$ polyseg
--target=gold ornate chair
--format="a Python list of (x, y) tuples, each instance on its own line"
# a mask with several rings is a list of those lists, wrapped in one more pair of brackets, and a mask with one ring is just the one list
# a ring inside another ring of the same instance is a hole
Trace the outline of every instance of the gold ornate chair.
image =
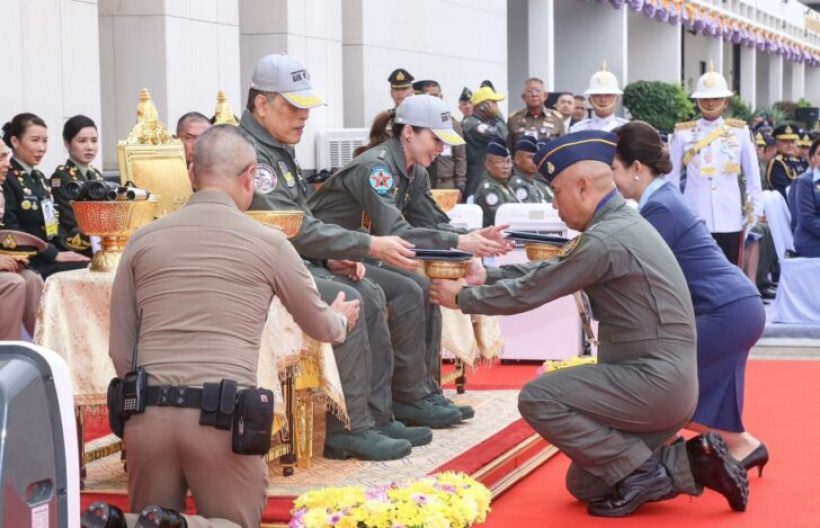
[(217, 102), (214, 113), (214, 125), (226, 124), (238, 126), (239, 122), (236, 117), (230, 104), (228, 101), (224, 91), (220, 90), (217, 95)]
[(188, 174), (183, 145), (180, 140), (174, 139), (165, 126), (160, 122), (156, 108), (147, 89), (142, 89), (137, 110), (137, 121), (127, 139), (118, 142), (118, 159), (122, 184), (131, 181), (137, 186), (148, 190), (158, 198), (157, 217), (161, 217), (174, 211), (185, 205), (192, 194), (192, 189)]

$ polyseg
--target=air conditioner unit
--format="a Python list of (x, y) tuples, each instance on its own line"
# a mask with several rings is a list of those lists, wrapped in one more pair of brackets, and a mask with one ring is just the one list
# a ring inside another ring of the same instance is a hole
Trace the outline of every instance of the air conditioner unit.
[(347, 128), (345, 129), (326, 129), (320, 132), (316, 144), (317, 171), (325, 169), (332, 172), (340, 168), (354, 158), (353, 151), (368, 142), (369, 129), (363, 128)]

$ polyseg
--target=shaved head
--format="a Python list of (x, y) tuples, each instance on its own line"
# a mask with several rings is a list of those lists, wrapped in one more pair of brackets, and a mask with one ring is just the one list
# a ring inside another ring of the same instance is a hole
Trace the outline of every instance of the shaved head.
[(194, 188), (198, 191), (211, 188), (219, 189), (231, 195), (239, 208), (243, 210), (249, 206), (254, 189), (254, 178), (256, 167), (256, 151), (250, 137), (238, 127), (231, 125), (217, 125), (208, 129), (200, 136), (195, 145), (193, 161), (189, 173)]
[(584, 231), (588, 226), (601, 199), (615, 188), (612, 170), (610, 166), (603, 162), (591, 160), (584, 160), (573, 164), (564, 170), (552, 180), (551, 184), (554, 194), (553, 207), (557, 209), (562, 220), (571, 228), (577, 231)]

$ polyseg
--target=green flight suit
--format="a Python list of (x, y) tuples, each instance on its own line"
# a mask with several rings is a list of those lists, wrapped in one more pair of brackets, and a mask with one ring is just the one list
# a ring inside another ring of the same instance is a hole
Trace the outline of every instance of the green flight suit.
[[(392, 138), (384, 143), (363, 153), (330, 177), (309, 201), (313, 213), (322, 220), (349, 229), (367, 229), (375, 235), (397, 235), (407, 240), (420, 249), (451, 249), (458, 245), (458, 232), (442, 228), (448, 220), (446, 215), (439, 209), (430, 195), (429, 179), (424, 168), (416, 165), (407, 173), (405, 157), (398, 140)], [(439, 391), (440, 354), (442, 323), (440, 309), (429, 302), (429, 279), (415, 273), (404, 273), (407, 277), (415, 281), (424, 291), (426, 351), (426, 382), (424, 386), (428, 394)], [(433, 219), (423, 227), (413, 227), (404, 216)]]
[[(347, 299), (362, 299), (364, 316), (362, 331), (333, 348), (340, 374), (343, 383), (348, 412), (352, 413), (348, 399), (354, 395), (357, 415), (370, 416), (377, 424), (393, 421), (392, 400), (414, 401), (423, 397), (419, 388), (426, 375), (419, 358), (424, 357), (424, 351), (415, 341), (402, 338), (400, 328), (408, 334), (424, 324), (421, 312), (417, 308), (423, 295), (416, 284), (395, 273), (367, 265), (365, 280), (355, 281), (334, 274), (318, 263), (330, 259), (364, 260), (369, 252), (370, 236), (366, 233), (348, 230), (323, 222), (314, 216), (307, 204), (307, 187), (291, 147), (278, 143), (246, 110), (239, 125), (254, 137), (257, 149), (257, 190), (250, 209), (299, 209), (305, 214), (298, 234), (291, 241), (302, 257), (313, 260), (306, 261), (324, 301), (331, 304), (339, 291), (344, 291)], [(361, 394), (369, 407), (369, 412), (361, 412)], [(366, 355), (367, 369), (361, 368), (361, 359), (355, 359), (362, 354)], [(401, 325), (393, 321), (399, 316), (403, 317)], [(338, 423), (332, 421), (334, 430), (338, 430)], [(387, 309), (388, 318), (383, 317)]]
[(506, 124), (500, 116), (483, 121), (475, 115), (470, 115), (462, 123), (467, 153), (467, 185), (463, 198), (474, 195), (481, 181), (482, 174), (485, 169), (484, 165), (487, 145), (491, 139), (496, 138), (500, 139), (502, 143), (507, 144), (509, 132)]
[(494, 178), (485, 172), (481, 183), (476, 191), (474, 198), (474, 203), (480, 206), (483, 212), (483, 226), (487, 227), (495, 224), (495, 216), (498, 209), (502, 204), (509, 203), (519, 203), (521, 202), (506, 181), (501, 181)]
[(519, 396), (519, 411), (537, 432), (569, 456), (573, 463), (566, 479), (570, 492), (583, 501), (598, 499), (614, 491), (614, 485), (640, 466), (657, 449), (677, 491), (699, 494), (691, 473), (684, 443), (679, 441), (668, 447), (661, 446), (691, 420), (698, 398), (695, 320), (686, 282), (674, 255), (652, 226), (616, 194), (598, 208), (585, 232), (564, 247), (559, 257), (548, 261), (488, 269), (487, 285), (462, 289), (456, 300), (464, 313), (505, 314), (521, 313), (582, 289), (589, 296), (594, 317), (599, 321), (598, 364), (564, 369), (542, 376), (526, 385)]

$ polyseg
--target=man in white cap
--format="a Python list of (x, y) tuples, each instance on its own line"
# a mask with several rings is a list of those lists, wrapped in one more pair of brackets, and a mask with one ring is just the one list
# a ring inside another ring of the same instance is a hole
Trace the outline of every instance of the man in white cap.
[(600, 71), (592, 75), (587, 90), (583, 93), (588, 97), (594, 113), (591, 117), (575, 123), (570, 129), (570, 133), (585, 130), (596, 130), (611, 131), (629, 121), (614, 114), (622, 94), (617, 77), (606, 68), (606, 62), (604, 62)]
[[(394, 236), (379, 237), (325, 223), (314, 216), (307, 204), (307, 186), (293, 148), (300, 140), (311, 109), (324, 103), (312, 88), (309, 74), (301, 60), (282, 54), (272, 54), (259, 60), (253, 73), (247, 108), (239, 125), (255, 139), (257, 153), (256, 190), (250, 209), (302, 210), (304, 216), (300, 231), (291, 241), (312, 274), (322, 298), (331, 301), (342, 291), (348, 300), (362, 300), (364, 316), (343, 343), (333, 346), (350, 422), (350, 431), (346, 430), (340, 420), (328, 413), (324, 455), (329, 458), (394, 459), (410, 454), (412, 445), (421, 445), (432, 441), (432, 433), (426, 427), (408, 428), (393, 420), (390, 404), (390, 379), (394, 351), (385, 314), (390, 303), (379, 284), (370, 280), (379, 273), (375, 270), (366, 274), (361, 260), (370, 257), (408, 269), (416, 267), (409, 244)], [(448, 426), (462, 419), (457, 411), (442, 411), (431, 418), (434, 426), (444, 421)], [(384, 278), (382, 273), (378, 278), (399, 290), (411, 289), (416, 285), (400, 283), (402, 276)], [(418, 364), (426, 351), (420, 346), (417, 352), (405, 351), (416, 356)], [(423, 370), (415, 374), (419, 382), (423, 377)], [(415, 323), (416, 327), (423, 324), (420, 317)]]
[(744, 228), (762, 216), (762, 196), (760, 175), (755, 145), (746, 122), (738, 119), (724, 119), (722, 115), (732, 94), (723, 76), (712, 69), (699, 78), (695, 92), (691, 96), (697, 103), (702, 115), (700, 119), (676, 124), (670, 143), (670, 155), (673, 167), (667, 178), (681, 189), (689, 204), (706, 223), (707, 227), (729, 261), (739, 266), (743, 248)]

